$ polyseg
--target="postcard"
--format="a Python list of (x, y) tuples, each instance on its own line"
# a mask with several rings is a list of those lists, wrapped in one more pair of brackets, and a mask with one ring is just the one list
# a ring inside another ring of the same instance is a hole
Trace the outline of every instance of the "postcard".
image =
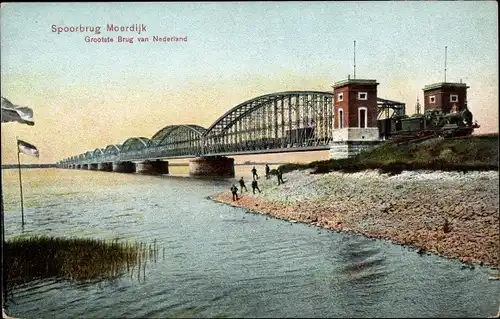
[(16, 318), (315, 317), (434, 317), (493, 316), (499, 311), (498, 154), (498, 6), (496, 2), (381, 2), (377, 1), (301, 2), (1, 3), (1, 124), (2, 201), (2, 307), (5, 315)]

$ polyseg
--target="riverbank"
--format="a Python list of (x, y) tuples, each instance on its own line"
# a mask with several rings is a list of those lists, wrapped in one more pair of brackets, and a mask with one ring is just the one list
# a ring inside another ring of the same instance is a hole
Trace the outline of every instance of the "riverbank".
[(300, 170), (285, 174), (285, 184), (278, 186), (276, 176), (266, 181), (264, 177), (259, 179), (260, 194), (243, 193), (237, 202), (233, 202), (230, 191), (214, 196), (210, 199), (281, 219), (300, 222), (336, 231), (353, 232), (372, 238), (386, 239), (398, 244), (413, 246), (421, 253), (428, 252), (451, 258), (459, 258), (462, 262), (482, 264), (495, 268), (499, 266), (499, 173), (495, 171), (472, 172), (412, 171), (405, 171), (397, 175), (380, 174), (372, 169), (354, 173), (331, 172), (326, 174), (311, 174), (312, 170)]
[(433, 138), (426, 138), (414, 140), (394, 140), (383, 143), (354, 157), (345, 159), (317, 161), (306, 164), (286, 164), (279, 167), (285, 173), (297, 170), (312, 169), (314, 173), (321, 174), (336, 171), (350, 173), (373, 169), (385, 173), (398, 174), (405, 170), (412, 171), (420, 170), (469, 172), (478, 171), (499, 171), (499, 141), (498, 134), (494, 135), (481, 135), (455, 139)]

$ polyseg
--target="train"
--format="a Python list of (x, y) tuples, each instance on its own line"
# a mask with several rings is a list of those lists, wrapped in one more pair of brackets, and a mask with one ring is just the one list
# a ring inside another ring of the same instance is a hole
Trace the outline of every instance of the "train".
[(385, 119), (378, 119), (379, 137), (384, 140), (402, 137), (424, 137), (428, 136), (445, 137), (455, 137), (471, 135), (475, 129), (480, 127), (477, 122), (473, 122), (473, 115), (467, 107), (460, 111), (453, 111), (446, 113), (441, 110), (437, 110), (433, 109), (427, 110), (422, 114), (415, 114), (411, 116), (405, 115), (400, 115)]

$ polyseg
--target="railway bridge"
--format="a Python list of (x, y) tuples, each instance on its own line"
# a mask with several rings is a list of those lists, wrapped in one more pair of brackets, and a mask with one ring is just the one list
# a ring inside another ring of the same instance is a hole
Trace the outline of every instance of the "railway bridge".
[[(263, 95), (238, 104), (217, 119), (210, 127), (206, 128), (194, 124), (170, 125), (161, 129), (150, 138), (144, 137), (132, 137), (119, 144), (113, 144), (64, 159), (57, 163), (58, 167), (65, 168), (110, 171), (130, 173), (134, 172), (168, 174), (168, 159), (193, 158), (189, 163), (191, 176), (234, 176), (234, 159), (229, 156), (256, 154), (329, 150), (335, 137), (334, 118), (334, 93), (319, 91), (289, 91)], [(377, 99), (377, 112), (378, 116), (390, 113), (393, 115), (404, 114), (404, 104), (384, 99)]]

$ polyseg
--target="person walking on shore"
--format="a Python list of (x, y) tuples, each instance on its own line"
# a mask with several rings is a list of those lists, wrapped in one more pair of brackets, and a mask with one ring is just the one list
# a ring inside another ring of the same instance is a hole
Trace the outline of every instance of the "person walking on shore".
[(278, 168), (277, 172), (278, 184), (279, 185), (284, 183), (282, 176), (283, 176), (282, 170)]
[(260, 194), (261, 192), (261, 191), (258, 186), (258, 182), (255, 180), (253, 181), (252, 182), (252, 186), (253, 194), (255, 194), (255, 193), (256, 188), (259, 192)]
[(253, 178), (253, 180), (255, 180), (259, 178), (257, 172), (256, 167), (255, 169), (255, 165), (252, 170), (251, 170)]
[(241, 177), (241, 179), (239, 181), (241, 192), (242, 193), (243, 191), (243, 187), (247, 193), (248, 191), (245, 184), (243, 177)]
[(238, 188), (233, 184), (230, 190), (231, 190), (232, 194), (232, 197), (233, 201), (238, 200), (239, 200), (237, 192), (238, 192)]
[(266, 179), (269, 179), (270, 177), (270, 168), (267, 163), (266, 165), (265, 163), (265, 173)]

